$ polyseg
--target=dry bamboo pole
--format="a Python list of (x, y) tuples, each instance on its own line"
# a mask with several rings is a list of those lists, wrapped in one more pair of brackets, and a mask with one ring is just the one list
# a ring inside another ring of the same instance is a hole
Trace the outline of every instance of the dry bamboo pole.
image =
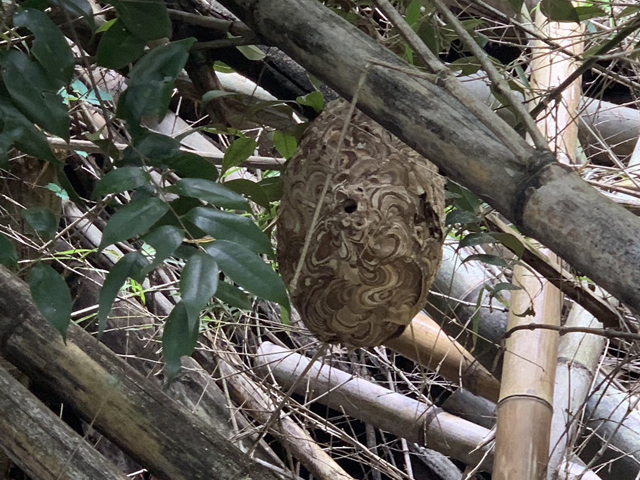
[[(319, 480), (354, 480), (351, 476), (344, 471), (314, 440), (309, 433), (288, 416), (277, 410), (277, 404), (243, 371), (246, 367), (233, 352), (219, 350), (217, 365), (222, 375), (230, 388), (230, 393), (236, 404), (241, 405), (247, 413), (263, 425), (271, 425), (270, 430), (292, 454), (303, 465)], [(277, 421), (272, 421), (272, 415), (277, 415)]]
[(589, 467), (597, 466), (611, 472), (608, 478), (615, 479), (636, 479), (640, 473), (640, 413), (638, 407), (640, 403), (638, 396), (617, 388), (610, 378), (606, 378), (602, 375), (598, 375), (595, 389), (588, 397), (585, 418), (587, 426), (593, 433), (595, 442), (587, 446), (582, 454)]
[(102, 456), (89, 444), (27, 390), (23, 385), (0, 366), (0, 451), (4, 450), (21, 469), (31, 477), (43, 480), (73, 479), (78, 480), (126, 480), (128, 477)]
[[(415, 400), (317, 361), (308, 369), (309, 359), (287, 349), (265, 341), (258, 349), (255, 361), (258, 368), (269, 380), (275, 380), (283, 389), (289, 389), (295, 384), (296, 393), (352, 416), (382, 430), (388, 431), (407, 440), (437, 451), (472, 466), (479, 465), (481, 470), (491, 471), (493, 452), (487, 441), (490, 437), (490, 430), (443, 411), (433, 405)], [(563, 465), (560, 480), (575, 480), (580, 475), (581, 480), (600, 480), (593, 472), (574, 462), (570, 462), (567, 466)]]
[(435, 370), (446, 379), (478, 395), (493, 401), (498, 401), (500, 385), (497, 379), (490, 374), (468, 351), (442, 331), (439, 325), (424, 313), (420, 312), (414, 318), (402, 335), (386, 342), (386, 346), (423, 366), (428, 369)]
[[(547, 477), (556, 365), (557, 357), (558, 333), (549, 331), (535, 331), (524, 333), (520, 330), (507, 338), (500, 398), (498, 405), (495, 464), (495, 480), (519, 479), (526, 480), (541, 480)], [(560, 326), (562, 293), (544, 278), (530, 272), (521, 264), (514, 268), (514, 283), (523, 289), (512, 293), (508, 328), (534, 323)], [(536, 122), (560, 162), (568, 164), (575, 155), (577, 144), (577, 129), (576, 114), (580, 99), (580, 83), (575, 81), (554, 106), (546, 110)], [(533, 89), (546, 91), (560, 84), (575, 68), (575, 63), (563, 53), (550, 51), (543, 42), (536, 40), (533, 44), (533, 56), (531, 64), (531, 81)], [(536, 15), (536, 27), (546, 38), (556, 38), (571, 50), (581, 49), (582, 31), (571, 24), (549, 22), (539, 10)], [(545, 251), (548, 257), (558, 259), (549, 251)], [(578, 39), (573, 46), (571, 42), (577, 35)]]
[[(549, 431), (552, 415), (554, 377), (557, 353), (557, 333), (547, 330), (517, 331), (506, 340), (502, 385), (497, 411), (497, 422), (495, 468), (494, 477), (499, 480), (517, 479), (526, 480), (540, 480), (545, 478), (549, 448)], [(561, 295), (558, 289), (522, 268), (515, 268), (513, 283), (523, 289), (512, 293), (511, 300), (511, 313), (509, 317), (509, 329), (521, 324), (560, 322)], [(533, 311), (533, 315), (524, 312)]]
[(258, 349), (256, 363), (266, 375), (272, 375), (279, 384), (288, 389), (295, 385), (295, 391), (302, 395), (307, 395), (310, 400), (316, 399), (323, 404), (354, 417), (383, 430), (390, 432), (406, 440), (437, 451), (470, 465), (482, 464), (484, 470), (491, 470), (491, 460), (482, 458), (489, 454), (490, 447), (485, 445), (476, 450), (488, 434), (489, 430), (443, 411), (434, 405), (421, 402), (318, 362), (313, 363), (303, 378), (298, 380), (310, 363), (309, 359), (266, 341)]
[(213, 430), (183, 407), (174, 402), (157, 387), (121, 360), (118, 356), (74, 324), (70, 324), (66, 345), (60, 335), (45, 320), (32, 302), (28, 286), (0, 265), (0, 354), (32, 378), (36, 378), (43, 387), (57, 393), (64, 402), (72, 406), (79, 415), (157, 477), (171, 480), (207, 478), (214, 474), (221, 479), (234, 479), (248, 477), (276, 480), (277, 475), (267, 468), (249, 459), (223, 435)]
[[(558, 365), (556, 373), (556, 386), (554, 396), (554, 413), (551, 427), (549, 471), (548, 476), (550, 480), (557, 478), (561, 465), (566, 465), (565, 459), (569, 457), (569, 451), (573, 444), (580, 417), (580, 411), (585, 405), (594, 379), (597, 366), (605, 344), (605, 338), (597, 335), (578, 333), (567, 333), (561, 337), (559, 344), (558, 359)], [(574, 303), (565, 326), (571, 327), (602, 328), (602, 324), (577, 304)]]

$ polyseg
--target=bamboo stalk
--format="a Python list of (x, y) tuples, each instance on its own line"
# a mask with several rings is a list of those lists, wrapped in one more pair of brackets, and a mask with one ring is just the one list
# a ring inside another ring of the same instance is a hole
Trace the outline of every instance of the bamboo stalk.
[[(556, 365), (557, 357), (558, 333), (550, 331), (533, 331), (520, 335), (524, 331), (517, 331), (507, 339), (497, 423), (495, 469), (495, 480), (514, 478), (525, 480), (539, 480), (547, 477)], [(514, 284), (523, 288), (512, 294), (508, 328), (533, 323), (560, 326), (561, 315), (562, 293), (544, 278), (530, 273), (521, 264), (514, 268)], [(561, 162), (567, 164), (575, 157), (577, 142), (577, 131), (576, 112), (580, 98), (580, 84), (574, 81), (571, 88), (564, 91), (561, 98), (552, 108), (548, 108), (536, 123)], [(534, 90), (541, 89), (545, 92), (562, 82), (575, 68), (574, 62), (563, 53), (550, 51), (541, 41), (534, 41), (531, 81)], [(548, 21), (539, 10), (536, 15), (536, 27), (548, 38), (559, 38), (564, 42), (578, 35), (578, 45), (581, 41), (581, 31), (573, 26)], [(554, 262), (558, 261), (556, 256), (546, 249), (545, 254)]]
[[(243, 365), (239, 370), (235, 365), (242, 364), (233, 353), (219, 350), (218, 368), (230, 387), (231, 395), (236, 403), (243, 406), (244, 410), (263, 425), (271, 424), (271, 431), (314, 476), (321, 480), (354, 480), (351, 476), (346, 473), (313, 439), (308, 432), (298, 425), (294, 420), (278, 411), (276, 403), (265, 394), (263, 390), (242, 371), (247, 367)], [(270, 421), (273, 414), (279, 418), (274, 422)]]
[[(552, 415), (555, 365), (557, 356), (557, 332), (545, 330), (517, 331), (506, 340), (502, 385), (497, 411), (498, 415), (496, 439), (495, 469), (494, 476), (497, 480), (520, 479), (545, 479), (549, 449), (549, 431)], [(511, 298), (511, 312), (509, 316), (509, 329), (520, 324), (558, 322), (562, 297), (558, 289), (522, 268), (515, 268), (513, 283), (523, 289), (513, 292)], [(535, 314), (527, 315), (531, 308)]]
[(31, 477), (43, 480), (73, 479), (78, 480), (126, 480), (128, 477), (102, 456), (49, 409), (32, 395), (23, 385), (0, 366), (0, 442), (0, 446), (22, 470)]
[(445, 378), (476, 394), (496, 402), (499, 396), (500, 384), (469, 352), (443, 332), (441, 328), (426, 313), (420, 312), (414, 318), (411, 323), (399, 337), (387, 341), (385, 345), (390, 348), (430, 370), (435, 370)]
[(258, 349), (256, 362), (265, 376), (271, 373), (278, 383), (289, 389), (297, 381), (296, 392), (317, 399), (322, 403), (407, 440), (437, 451), (470, 465), (482, 464), (484, 470), (491, 470), (491, 459), (483, 459), (489, 452), (490, 448), (486, 445), (476, 449), (483, 441), (489, 431), (482, 427), (445, 412), (433, 405), (421, 402), (318, 362), (313, 363), (301, 382), (297, 380), (310, 363), (309, 359), (265, 341)]
[[(556, 478), (562, 465), (567, 465), (563, 461), (568, 455), (568, 449), (572, 447), (575, 440), (575, 435), (579, 422), (580, 416), (579, 412), (583, 409), (590, 391), (601, 354), (605, 345), (605, 338), (600, 336), (581, 333), (567, 333), (561, 337), (559, 344), (558, 359), (558, 365), (556, 375), (556, 387), (554, 395), (554, 411), (551, 429), (550, 443), (549, 480)], [(565, 325), (567, 327), (574, 327), (601, 328), (602, 324), (577, 304), (574, 304)]]
[(637, 395), (632, 395), (628, 392), (620, 390), (609, 379), (600, 374), (597, 379), (595, 389), (589, 396), (587, 401), (585, 419), (588, 428), (592, 430), (597, 440), (597, 445), (593, 446), (588, 445), (585, 454), (591, 453), (593, 460), (588, 463), (589, 468), (596, 465), (603, 466), (608, 471), (613, 472), (610, 478), (631, 479), (638, 478), (640, 471), (640, 413), (638, 409), (640, 403)]
[[(295, 384), (296, 393), (307, 396), (309, 402), (315, 401), (341, 411), (377, 428), (390, 432), (408, 441), (437, 451), (472, 466), (479, 465), (481, 470), (491, 471), (493, 460), (493, 450), (489, 444), (490, 430), (443, 411), (429, 403), (420, 402), (317, 361), (309, 368), (310, 360), (285, 348), (277, 346), (269, 342), (263, 342), (258, 349), (255, 361), (258, 367), (256, 371), (263, 374), (268, 381), (274, 381), (287, 390)], [(583, 480), (599, 480), (593, 472), (574, 462), (562, 466), (562, 479), (573, 480), (580, 474)]]
[(245, 458), (242, 452), (225, 438), (168, 397), (157, 387), (121, 360), (118, 356), (74, 324), (69, 327), (66, 345), (58, 332), (45, 321), (32, 302), (28, 286), (0, 265), (0, 339), (0, 354), (46, 388), (56, 392), (64, 402), (72, 406), (82, 417), (133, 458), (159, 478), (175, 480), (201, 478), (208, 478), (215, 472), (219, 479), (228, 479), (249, 476), (266, 479), (275, 479), (276, 475), (265, 467)]

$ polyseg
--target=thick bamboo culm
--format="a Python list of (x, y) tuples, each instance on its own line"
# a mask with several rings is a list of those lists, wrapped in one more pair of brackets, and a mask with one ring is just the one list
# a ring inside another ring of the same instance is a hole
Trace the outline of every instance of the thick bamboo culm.
[[(495, 465), (494, 480), (542, 480), (547, 478), (554, 396), (555, 376), (558, 352), (558, 333), (553, 330), (519, 330), (507, 338), (497, 423)], [(522, 288), (512, 293), (508, 328), (531, 324), (560, 326), (563, 294), (542, 277), (529, 271), (521, 264), (514, 268), (513, 284)], [(571, 87), (562, 92), (561, 98), (537, 118), (537, 126), (548, 141), (551, 149), (562, 163), (568, 164), (574, 159), (577, 145), (577, 131), (576, 112), (580, 99), (580, 83), (575, 81)], [(575, 62), (562, 53), (551, 51), (542, 41), (535, 41), (531, 66), (531, 80), (533, 88), (545, 92), (560, 84), (575, 68)], [(544, 38), (554, 38), (567, 43), (568, 49), (580, 48), (573, 45), (576, 36), (581, 39), (581, 32), (572, 25), (551, 22), (537, 10), (536, 27)], [(558, 261), (553, 253), (545, 250), (551, 261)]]
[(126, 480), (128, 477), (116, 468), (114, 464), (107, 460), (60, 418), (30, 393), (23, 385), (0, 366), (0, 442), (1, 447), (18, 466), (31, 477), (43, 480), (71, 479), (80, 480)]

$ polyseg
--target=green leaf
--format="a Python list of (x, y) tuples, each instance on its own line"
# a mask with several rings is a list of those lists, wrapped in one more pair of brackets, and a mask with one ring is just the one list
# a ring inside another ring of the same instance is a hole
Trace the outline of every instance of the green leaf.
[(252, 61), (261, 61), (266, 57), (266, 53), (258, 47), (254, 45), (250, 45), (248, 46), (237, 46), (236, 48), (241, 52), (243, 56)]
[(458, 209), (474, 213), (479, 213), (483, 202), (480, 198), (467, 189), (456, 183), (448, 180), (446, 193), (448, 194), (448, 198), (455, 199), (453, 203)]
[(202, 205), (202, 202), (197, 199), (188, 197), (179, 197), (169, 203), (169, 210), (156, 224), (157, 227), (167, 225), (171, 225), (181, 229), (185, 228), (190, 238), (201, 238), (204, 236), (204, 232), (189, 224), (185, 224), (180, 217), (184, 215), (194, 208)]
[(43, 132), (36, 128), (31, 121), (24, 116), (11, 102), (11, 101), (0, 96), (0, 161), (7, 158), (8, 149), (13, 145), (18, 149), (28, 155), (48, 161), (55, 164), (61, 164), (52, 151)]
[(271, 177), (263, 178), (258, 184), (263, 190), (266, 194), (270, 202), (277, 201), (282, 197), (283, 188), (283, 184), (281, 176), (273, 176)]
[(0, 264), (10, 268), (14, 267), (17, 263), (17, 252), (15, 247), (13, 243), (4, 235), (0, 234)]
[(478, 72), (481, 67), (480, 63), (475, 56), (468, 56), (457, 59), (450, 63), (450, 69), (455, 72), (465, 76), (472, 75)]
[(501, 282), (489, 287), (490, 286), (485, 287), (491, 292), (492, 297), (496, 296), (499, 292), (504, 291), (513, 291), (520, 290), (523, 288), (510, 282)]
[(473, 254), (475, 255), (470, 255), (464, 259), (461, 263), (466, 263), (470, 261), (479, 261), (487, 264), (496, 266), (501, 267), (508, 267), (509, 263), (503, 258), (495, 255), (483, 254)]
[(514, 13), (518, 14), (521, 12), (523, 3), (524, 3), (524, 0), (508, 0), (508, 1), (512, 8), (514, 12)]
[(616, 13), (616, 18), (620, 19), (627, 16), (633, 15), (639, 12), (640, 12), (640, 7), (638, 6), (627, 6), (618, 13)]
[(269, 239), (258, 227), (255, 223), (248, 218), (236, 214), (205, 207), (197, 207), (188, 213), (184, 218), (215, 239), (219, 239), (228, 240), (240, 244), (257, 253), (263, 253), (273, 255), (272, 247)]
[(119, 21), (119, 19), (118, 18), (114, 18), (114, 19), (106, 21), (97, 29), (95, 33), (102, 33), (108, 31), (115, 23)]
[(123, 159), (123, 164), (134, 165), (151, 165), (163, 168), (167, 167), (165, 162), (177, 156), (181, 155), (179, 141), (171, 137), (165, 135), (154, 133), (148, 133), (135, 139), (135, 143), (125, 149)]
[(221, 73), (235, 73), (235, 70), (231, 67), (223, 62), (218, 60), (216, 60), (213, 66), (215, 71)]
[(470, 247), (485, 244), (489, 244), (496, 243), (499, 241), (491, 235), (487, 233), (471, 233), (462, 238), (459, 244), (459, 248)]
[(320, 91), (316, 91), (303, 96), (297, 97), (296, 100), (297, 103), (303, 106), (308, 106), (314, 109), (318, 114), (323, 110), (325, 103), (324, 97)]
[(128, 204), (115, 213), (108, 222), (104, 230), (102, 241), (99, 248), (100, 251), (109, 245), (143, 234), (163, 216), (169, 209), (168, 205), (164, 202), (154, 197), (148, 197)]
[(164, 161), (168, 168), (173, 170), (183, 177), (199, 178), (214, 181), (218, 178), (218, 169), (213, 163), (198, 155), (186, 152), (180, 152)]
[(30, 8), (34, 8), (41, 11), (45, 11), (49, 6), (48, 1), (46, 0), (26, 0), (20, 4), (23, 9)]
[(412, 0), (406, 10), (405, 15), (405, 20), (415, 31), (418, 26), (417, 24), (421, 17), (421, 11), (423, 4), (423, 0)]
[(222, 172), (224, 173), (230, 168), (241, 165), (244, 162), (253, 154), (257, 146), (256, 140), (244, 137), (242, 137), (237, 139), (229, 146), (224, 155), (222, 165)]
[(182, 271), (180, 278), (180, 289), (182, 300), (187, 310), (190, 320), (190, 327), (193, 328), (199, 317), (199, 313), (207, 304), (216, 292), (218, 285), (218, 279), (219, 275), (218, 266), (214, 259), (209, 255), (203, 252), (199, 251), (190, 257)]
[(467, 224), (478, 223), (481, 219), (476, 215), (470, 212), (457, 209), (450, 212), (447, 216), (445, 221), (445, 225), (449, 226), (458, 224), (465, 225)]
[(54, 269), (49, 266), (43, 265), (37, 265), (31, 271), (29, 279), (29, 284), (32, 297), (35, 304), (42, 315), (62, 336), (66, 340), (67, 331), (70, 321), (72, 309), (72, 301), (69, 289), (64, 279)]
[(63, 188), (61, 186), (54, 183), (48, 183), (45, 188), (50, 191), (52, 192), (58, 197), (64, 201), (68, 201), (70, 198), (68, 192)]
[(171, 38), (172, 34), (172, 26), (166, 6), (163, 0), (108, 0), (107, 2), (115, 7), (127, 29), (133, 34), (146, 41), (164, 38)]
[(134, 189), (143, 185), (147, 185), (151, 183), (151, 177), (149, 173), (138, 167), (133, 167), (125, 166), (111, 171), (98, 182), (92, 194), (92, 199), (100, 199), (108, 194), (125, 192)]
[(83, 134), (85, 137), (101, 149), (102, 153), (114, 160), (119, 160), (122, 156), (121, 152), (116, 145), (111, 139), (104, 139), (100, 138), (100, 133), (94, 134), (87, 132)]
[(577, 12), (572, 4), (571, 0), (542, 0), (540, 4), (541, 10), (542, 12), (549, 20), (559, 22), (574, 22), (579, 23), (580, 19)]
[(50, 79), (57, 82), (59, 87), (70, 83), (73, 76), (75, 64), (71, 49), (60, 29), (45, 13), (35, 9), (28, 8), (17, 13), (14, 18), (14, 25), (27, 28), (34, 34), (35, 39), (30, 51), (43, 67)]
[(139, 58), (143, 55), (146, 42), (130, 32), (125, 25), (120, 17), (103, 35), (98, 46), (97, 53), (97, 64), (107, 68), (120, 69), (125, 67)]
[(197, 198), (216, 206), (240, 210), (249, 210), (250, 206), (245, 198), (233, 191), (218, 183), (207, 180), (195, 178), (187, 178), (179, 180), (171, 190), (171, 191), (180, 195)]
[(74, 17), (83, 17), (93, 31), (95, 28), (93, 10), (88, 0), (49, 0), (51, 4), (56, 5), (64, 9)]
[(258, 256), (243, 246), (224, 240), (217, 240), (204, 248), (216, 261), (220, 269), (242, 288), (264, 299), (278, 303), (286, 309), (290, 310), (289, 301), (284, 283), (278, 274)]
[(54, 236), (58, 226), (58, 221), (56, 217), (50, 209), (45, 207), (33, 207), (20, 212), (22, 216), (36, 233), (44, 239), (50, 239)]
[(121, 289), (129, 277), (134, 277), (138, 275), (140, 271), (148, 265), (147, 261), (141, 253), (136, 251), (128, 253), (117, 262), (110, 270), (100, 291), (99, 300), (98, 318), (99, 324), (98, 338), (100, 338), (105, 330), (107, 317), (111, 310), (113, 304)]
[(518, 237), (509, 233), (492, 233), (491, 235), (499, 242), (510, 250), (520, 259), (524, 253), (525, 247)]
[(251, 299), (237, 287), (225, 282), (219, 281), (215, 297), (227, 304), (231, 306), (246, 310), (250, 310), (252, 307)]
[(216, 99), (226, 97), (239, 97), (242, 95), (234, 92), (229, 92), (221, 90), (210, 90), (205, 93), (202, 97), (201, 102), (201, 107), (203, 107), (209, 102)]
[(243, 195), (251, 200), (255, 203), (267, 209), (270, 208), (270, 200), (265, 191), (259, 183), (246, 179), (236, 179), (224, 183), (224, 186), (239, 194)]
[(598, 7), (593, 5), (589, 6), (575, 6), (575, 12), (577, 13), (578, 17), (581, 22), (589, 19), (603, 17), (607, 15), (605, 11)]
[(291, 158), (294, 154), (297, 148), (298, 144), (297, 140), (295, 136), (289, 135), (283, 132), (278, 130), (273, 133), (273, 139), (274, 145), (278, 152), (287, 160)]
[(163, 119), (168, 109), (172, 94), (174, 81), (184, 67), (188, 57), (188, 52), (195, 41), (194, 37), (163, 45), (152, 50), (139, 60), (129, 74), (128, 88), (119, 98), (117, 112), (118, 117), (128, 121), (131, 129), (137, 127), (144, 116), (157, 117), (158, 122)]
[(11, 50), (0, 55), (0, 62), (2, 66), (2, 77), (8, 91), (17, 107), (32, 121), (47, 131), (68, 141), (70, 136), (69, 127), (70, 123), (67, 109), (58, 93), (58, 82), (50, 80), (42, 66), (29, 59), (23, 52), (16, 50)]
[[(171, 225), (164, 225), (147, 234), (143, 239), (149, 245), (155, 249), (155, 255), (153, 261), (141, 271), (140, 275), (143, 277), (158, 266), (176, 250), (182, 243), (184, 239), (184, 234), (183, 230)], [(143, 280), (139, 279), (140, 283)]]
[(179, 302), (170, 313), (165, 324), (162, 341), (164, 358), (166, 363), (165, 368), (165, 377), (168, 384), (175, 378), (181, 367), (181, 356), (190, 356), (194, 351), (197, 341), (199, 331), (199, 321), (194, 328), (191, 326), (187, 309), (183, 302)]

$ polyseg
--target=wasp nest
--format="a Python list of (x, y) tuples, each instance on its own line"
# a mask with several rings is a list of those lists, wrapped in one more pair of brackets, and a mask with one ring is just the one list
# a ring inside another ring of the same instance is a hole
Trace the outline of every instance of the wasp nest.
[[(322, 341), (360, 346), (376, 346), (400, 334), (425, 303), (429, 288), (436, 274), (442, 255), (444, 203), (444, 183), (435, 166), (389, 133), (378, 124), (357, 110), (348, 118), (350, 105), (342, 99), (329, 104), (320, 116), (307, 130), (297, 153), (290, 161), (284, 174), (284, 189), (277, 228), (278, 258), (281, 273), (289, 288), (293, 302), (306, 326)], [(349, 123), (343, 143), (339, 145), (345, 121)], [(308, 235), (307, 254), (301, 259)], [(313, 220), (319, 203), (319, 216)]]

